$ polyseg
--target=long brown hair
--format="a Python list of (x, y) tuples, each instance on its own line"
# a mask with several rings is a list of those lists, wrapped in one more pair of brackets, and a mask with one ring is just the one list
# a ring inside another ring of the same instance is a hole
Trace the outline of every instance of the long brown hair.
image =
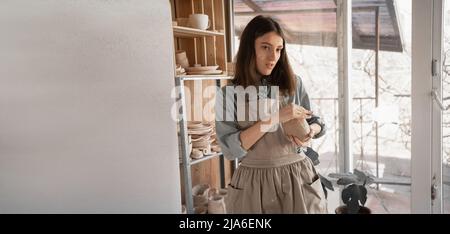
[(286, 53), (285, 38), (282, 30), (280, 26), (276, 21), (269, 17), (258, 15), (248, 23), (241, 35), (239, 49), (237, 54), (234, 79), (232, 81), (234, 85), (242, 86), (245, 88), (249, 86), (256, 85), (257, 81), (256, 57), (255, 46), (255, 40), (267, 33), (274, 32), (278, 34), (283, 40), (283, 48), (279, 59), (270, 76), (271, 85), (278, 86), (280, 91), (283, 95), (293, 95), (296, 87), (296, 79), (293, 71), (291, 67)]

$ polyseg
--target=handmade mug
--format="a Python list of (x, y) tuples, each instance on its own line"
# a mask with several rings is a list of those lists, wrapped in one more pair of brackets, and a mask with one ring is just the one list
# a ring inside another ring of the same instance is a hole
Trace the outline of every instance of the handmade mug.
[(191, 14), (189, 17), (189, 27), (196, 28), (196, 29), (205, 30), (209, 28), (210, 26), (210, 21), (208, 15), (204, 14)]
[(299, 140), (304, 141), (308, 138), (309, 138), (310, 131), (310, 127), (306, 120), (304, 119), (302, 120), (298, 119), (294, 119), (282, 124), (286, 135), (291, 135), (297, 137)]

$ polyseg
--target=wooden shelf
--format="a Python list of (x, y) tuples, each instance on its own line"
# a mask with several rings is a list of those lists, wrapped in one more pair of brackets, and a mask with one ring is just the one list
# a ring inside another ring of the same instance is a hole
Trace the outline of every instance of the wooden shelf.
[[(190, 158), (190, 160), (189, 165), (193, 165), (198, 164), (202, 162), (210, 160), (214, 158), (219, 157), (223, 155), (224, 154), (220, 152), (218, 153), (214, 153), (210, 155), (206, 155), (199, 159), (194, 159)], [(182, 161), (181, 159), (179, 164), (182, 165)]]
[(182, 75), (176, 76), (176, 79), (180, 79), (184, 81), (191, 80), (222, 80), (232, 79), (233, 77), (224, 72), (224, 74), (214, 75)]
[(190, 165), (194, 165), (202, 162), (205, 161), (221, 156), (222, 156), (222, 154), (220, 151), (219, 153), (215, 153), (211, 155), (204, 156), (203, 158), (192, 160), (190, 163)]
[[(210, 160), (214, 158), (222, 156), (224, 154), (221, 152), (217, 152), (219, 153), (214, 153), (210, 155), (206, 155), (201, 158), (197, 159), (194, 159), (190, 158), (189, 164), (190, 166), (198, 164), (202, 162)], [(180, 158), (179, 164), (182, 165), (183, 163), (181, 159)]]
[(174, 36), (176, 37), (187, 38), (191, 38), (209, 36), (224, 36), (224, 33), (211, 31), (206, 30), (202, 30), (186, 27), (176, 26), (172, 26), (173, 28)]

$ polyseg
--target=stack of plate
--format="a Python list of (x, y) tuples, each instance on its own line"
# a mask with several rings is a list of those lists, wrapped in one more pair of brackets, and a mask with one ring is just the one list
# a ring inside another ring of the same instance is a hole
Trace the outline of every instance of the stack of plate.
[(212, 139), (211, 147), (211, 151), (215, 153), (219, 153), (223, 151), (222, 150), (218, 142), (216, 133), (215, 129), (215, 125), (214, 127), (214, 131), (212, 137), (213, 141)]
[(205, 155), (211, 155), (211, 144), (214, 140), (215, 139), (211, 137), (214, 135), (214, 126), (210, 123), (195, 122), (192, 122), (188, 123), (188, 134), (191, 136), (192, 140), (192, 144), (193, 150), (191, 156), (192, 158), (197, 159), (202, 157)]
[(216, 70), (220, 67), (218, 66), (203, 66), (196, 64), (196, 66), (192, 67), (188, 67), (184, 69), (186, 70), (188, 75), (217, 75), (222, 74), (222, 70)]

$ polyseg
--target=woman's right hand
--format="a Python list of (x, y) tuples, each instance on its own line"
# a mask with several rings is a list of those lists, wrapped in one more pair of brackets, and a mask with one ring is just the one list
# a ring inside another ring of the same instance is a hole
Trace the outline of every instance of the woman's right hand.
[(296, 105), (292, 103), (282, 108), (281, 108), (279, 112), (278, 111), (279, 117), (278, 115), (279, 121), (280, 123), (284, 123), (289, 121), (293, 119), (307, 119), (311, 118), (312, 113), (313, 112), (306, 109), (301, 106)]

